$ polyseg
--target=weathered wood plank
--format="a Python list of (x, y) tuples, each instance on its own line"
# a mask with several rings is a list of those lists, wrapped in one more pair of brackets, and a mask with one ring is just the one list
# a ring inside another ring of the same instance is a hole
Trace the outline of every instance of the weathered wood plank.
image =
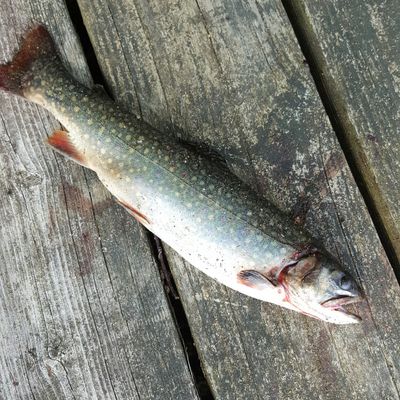
[[(114, 203), (111, 197), (94, 176), (45, 147), (43, 139), (60, 125), (44, 111), (35, 106), (7, 95), (0, 94), (0, 391), (0, 399), (18, 399), (197, 399), (197, 394), (163, 289), (158, 270), (143, 231), (127, 213)], [(0, 57), (2, 62), (8, 61), (20, 43), (21, 36), (34, 21), (46, 24), (54, 36), (64, 61), (80, 81), (90, 84), (91, 79), (63, 1), (32, 2), (21, 0), (11, 2), (1, 0)]]
[(118, 2), (78, 0), (101, 67), (114, 96), (123, 104), (163, 131), (173, 131), (190, 140), (206, 142), (226, 156), (243, 178), (285, 210), (290, 210), (299, 224), (303, 222), (312, 233), (323, 240), (326, 245), (361, 282), (368, 300), (358, 308), (364, 319), (361, 325), (342, 327), (329, 325), (244, 297), (225, 288), (188, 266), (169, 250), (170, 261), (207, 377), (218, 399), (325, 399), (350, 398), (354, 399), (399, 398), (399, 327), (400, 297), (399, 288), (322, 106), (282, 5), (277, 0), (243, 1), (170, 0), (166, 1), (123, 0)]
[(355, 164), (362, 176), (383, 229), (393, 248), (396, 273), (400, 276), (400, 192), (397, 183), (400, 179), (400, 116), (399, 112), (400, 104), (400, 8), (397, 0), (380, 1), (311, 1), (303, 0), (290, 3), (303, 37), (313, 56), (328, 100), (342, 129), (343, 140), (354, 158)]

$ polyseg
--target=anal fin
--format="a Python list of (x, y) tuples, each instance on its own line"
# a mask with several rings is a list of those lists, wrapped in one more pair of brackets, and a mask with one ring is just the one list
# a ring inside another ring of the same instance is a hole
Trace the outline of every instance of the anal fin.
[(88, 167), (87, 162), (84, 156), (76, 147), (72, 142), (68, 132), (60, 130), (56, 130), (47, 140), (47, 142), (53, 149), (83, 166)]

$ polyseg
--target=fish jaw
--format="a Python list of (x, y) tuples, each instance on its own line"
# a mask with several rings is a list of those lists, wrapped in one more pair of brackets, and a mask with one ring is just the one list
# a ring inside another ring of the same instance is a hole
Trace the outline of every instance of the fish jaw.
[(284, 267), (280, 272), (277, 280), (284, 287), (286, 295), (286, 301), (291, 303), (298, 311), (306, 315), (328, 322), (336, 324), (353, 324), (361, 321), (360, 317), (351, 313), (343, 307), (349, 304), (362, 301), (362, 297), (361, 292), (354, 280), (347, 274), (341, 270), (331, 258), (319, 253), (314, 254), (306, 255), (295, 263)]

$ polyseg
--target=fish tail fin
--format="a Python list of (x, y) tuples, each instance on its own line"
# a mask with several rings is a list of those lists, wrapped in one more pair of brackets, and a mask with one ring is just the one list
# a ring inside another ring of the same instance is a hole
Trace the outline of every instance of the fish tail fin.
[(38, 63), (46, 64), (51, 60), (57, 57), (54, 43), (48, 31), (43, 26), (39, 25), (33, 28), (27, 33), (19, 50), (14, 57), (11, 62), (0, 66), (0, 90), (7, 91), (22, 96), (24, 87), (33, 78), (32, 70), (33, 66)]

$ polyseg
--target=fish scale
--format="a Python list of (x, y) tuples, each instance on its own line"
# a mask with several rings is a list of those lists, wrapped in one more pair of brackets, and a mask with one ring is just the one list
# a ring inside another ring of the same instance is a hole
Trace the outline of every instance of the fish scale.
[(360, 320), (343, 309), (342, 305), (359, 299), (359, 290), (350, 276), (344, 273), (333, 259), (305, 232), (294, 224), (274, 206), (263, 199), (231, 173), (226, 166), (188, 148), (179, 142), (164, 135), (133, 115), (125, 112), (109, 98), (100, 87), (90, 89), (76, 82), (68, 73), (57, 56), (50, 36), (44, 28), (38, 26), (29, 33), (21, 49), (11, 64), (0, 67), (0, 88), (22, 96), (46, 108), (65, 126), (68, 131), (57, 131), (47, 140), (54, 149), (95, 172), (106, 187), (135, 218), (197, 268), (225, 285), (255, 298), (277, 304), (329, 322), (352, 323)]

